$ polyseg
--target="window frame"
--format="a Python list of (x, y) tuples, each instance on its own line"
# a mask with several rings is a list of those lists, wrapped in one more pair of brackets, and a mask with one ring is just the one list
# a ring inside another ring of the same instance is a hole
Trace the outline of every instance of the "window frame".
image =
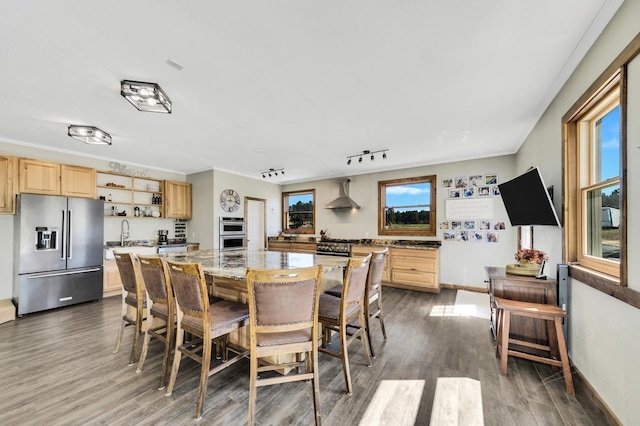
[[(426, 176), (388, 180), (378, 182), (378, 235), (401, 236), (436, 236), (437, 230), (437, 207), (436, 203), (437, 197), (437, 175)], [(418, 183), (430, 183), (429, 214), (430, 225), (428, 230), (421, 231), (417, 231), (413, 229), (385, 229), (386, 188), (392, 186), (397, 186)]]
[[(316, 220), (316, 196), (315, 189), (306, 189), (304, 190), (300, 190), (284, 192), (282, 194), (282, 228), (283, 232), (291, 234), (315, 234)], [(288, 227), (289, 221), (289, 212), (288, 208), (289, 204), (289, 197), (293, 195), (304, 195), (308, 194), (312, 196), (313, 210), (311, 211), (312, 217), (312, 228), (292, 229)]]
[[(640, 52), (640, 34), (638, 34), (592, 84), (583, 95), (579, 98), (562, 118), (563, 164), (563, 210), (565, 226), (563, 230), (563, 260), (569, 267), (569, 276), (632, 306), (640, 309), (640, 292), (628, 287), (626, 218), (627, 205), (626, 196), (628, 192), (626, 175), (627, 165), (627, 93), (626, 80), (627, 66)], [(621, 157), (620, 184), (620, 256), (619, 277), (600, 272), (578, 262), (578, 241), (576, 237), (580, 224), (576, 215), (581, 198), (575, 169), (576, 159), (579, 154), (577, 141), (578, 131), (575, 120), (591, 103), (600, 101), (604, 96), (606, 87), (614, 82), (619, 78), (620, 90), (620, 153)]]

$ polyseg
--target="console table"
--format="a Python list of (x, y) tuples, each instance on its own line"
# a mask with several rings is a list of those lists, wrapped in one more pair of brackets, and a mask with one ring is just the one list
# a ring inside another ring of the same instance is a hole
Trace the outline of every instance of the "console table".
[[(495, 297), (520, 301), (545, 304), (557, 305), (557, 296), (558, 286), (556, 280), (538, 279), (534, 277), (507, 274), (505, 267), (485, 267), (488, 277), (488, 292), (490, 296), (490, 303), (491, 313), (490, 326), (495, 340), (497, 330)], [(515, 339), (543, 345), (548, 343), (547, 329), (545, 321), (533, 318), (515, 317), (511, 319), (510, 335)]]

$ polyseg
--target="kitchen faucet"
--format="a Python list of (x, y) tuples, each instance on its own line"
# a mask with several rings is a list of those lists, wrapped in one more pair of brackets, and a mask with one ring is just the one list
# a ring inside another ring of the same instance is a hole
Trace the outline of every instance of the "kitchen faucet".
[[(125, 239), (129, 238), (129, 222), (125, 219), (123, 219), (121, 225), (121, 246), (124, 246), (124, 243)], [(125, 229), (125, 223), (126, 225), (126, 232)]]

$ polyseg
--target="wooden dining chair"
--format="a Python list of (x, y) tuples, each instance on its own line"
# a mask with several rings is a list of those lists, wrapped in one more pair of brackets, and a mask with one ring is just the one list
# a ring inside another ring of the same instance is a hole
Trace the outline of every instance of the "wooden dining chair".
[[(248, 355), (249, 351), (230, 343), (228, 339), (229, 333), (248, 324), (249, 320), (249, 311), (247, 305), (235, 302), (224, 300), (210, 304), (204, 274), (200, 263), (185, 263), (166, 261), (166, 266), (174, 293), (177, 306), (177, 314), (175, 348), (171, 374), (169, 384), (166, 391), (167, 396), (172, 394), (181, 360), (183, 354), (201, 364), (199, 391), (196, 407), (196, 418), (200, 420), (209, 377), (235, 363)], [(223, 362), (211, 368), (212, 345), (214, 341), (220, 345)], [(229, 350), (237, 354), (232, 358), (228, 358)], [(185, 331), (190, 336), (185, 342)]]
[(140, 342), (142, 334), (142, 327), (145, 317), (146, 293), (142, 279), (134, 257), (131, 253), (125, 253), (113, 252), (114, 256), (121, 280), (122, 284), (122, 300), (121, 323), (113, 353), (118, 353), (121, 343), (125, 328), (132, 325), (135, 329), (134, 338), (129, 362), (129, 366), (134, 365), (139, 351)]
[[(369, 270), (369, 264), (373, 254), (369, 255), (363, 258), (353, 258), (349, 260), (344, 276), (341, 297), (336, 297), (325, 293), (320, 295), (318, 320), (322, 327), (322, 345), (319, 349), (320, 352), (342, 359), (343, 367), (347, 390), (347, 394), (353, 394), (350, 371), (348, 352), (347, 348), (353, 339), (360, 338), (362, 342), (365, 355), (367, 359), (367, 365), (371, 367), (371, 360), (364, 316), (365, 292)], [(340, 339), (339, 352), (329, 349), (332, 331), (337, 333)], [(354, 327), (349, 327), (350, 323), (358, 320)]]
[[(369, 267), (369, 271), (367, 279), (367, 285), (365, 291), (365, 299), (369, 302), (364, 304), (364, 316), (365, 320), (367, 337), (369, 344), (371, 356), (375, 359), (375, 354), (371, 337), (371, 331), (370, 322), (371, 318), (378, 318), (382, 334), (385, 341), (387, 340), (387, 336), (383, 318), (382, 289), (382, 278), (388, 252), (386, 246), (383, 250), (373, 251)], [(342, 283), (326, 291), (325, 293), (338, 297), (342, 296)]]
[[(255, 409), (258, 387), (297, 381), (311, 381), (316, 425), (320, 425), (319, 379), (318, 364), (318, 338), (319, 334), (318, 315), (319, 286), (322, 275), (322, 266), (315, 266), (306, 268), (273, 270), (263, 269), (248, 269), (246, 275), (250, 321), (250, 387), (248, 425), (252, 426), (255, 421)], [(273, 370), (282, 370), (283, 375), (259, 375)], [(295, 355), (295, 361), (291, 361), (291, 355)]]
[[(175, 318), (176, 306), (168, 274), (161, 257), (153, 256), (146, 256), (138, 255), (140, 272), (143, 279), (147, 294), (146, 309), (147, 326), (145, 330), (141, 353), (136, 373), (142, 372), (148, 349), (151, 339), (156, 339), (164, 343), (164, 352), (159, 389), (164, 389), (168, 375), (170, 355), (174, 346), (175, 330)], [(156, 319), (162, 320), (161, 324), (153, 324)]]

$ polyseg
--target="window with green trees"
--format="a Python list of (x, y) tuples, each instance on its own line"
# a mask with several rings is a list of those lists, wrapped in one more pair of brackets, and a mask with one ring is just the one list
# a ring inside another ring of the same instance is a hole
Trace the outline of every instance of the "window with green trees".
[(315, 233), (315, 190), (302, 190), (304, 191), (283, 192), (283, 232), (302, 234), (311, 234)]
[(383, 181), (378, 182), (379, 190), (379, 231), (379, 235), (418, 236), (436, 236), (436, 203), (436, 193), (435, 176), (418, 177)]

